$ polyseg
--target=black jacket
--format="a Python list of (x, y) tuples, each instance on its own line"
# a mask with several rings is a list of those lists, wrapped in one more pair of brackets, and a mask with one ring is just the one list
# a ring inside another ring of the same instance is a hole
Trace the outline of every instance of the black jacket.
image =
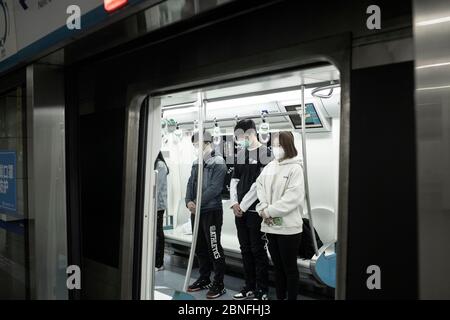
[[(215, 209), (222, 208), (222, 198), (221, 196), (223, 188), (225, 176), (227, 172), (227, 167), (225, 161), (222, 156), (218, 155), (217, 156), (213, 150), (208, 158), (204, 161), (203, 172), (202, 201), (201, 206), (201, 210)], [(188, 181), (185, 200), (186, 205), (191, 201), (196, 202), (197, 190), (198, 164), (198, 160), (195, 160), (192, 166), (191, 175)]]

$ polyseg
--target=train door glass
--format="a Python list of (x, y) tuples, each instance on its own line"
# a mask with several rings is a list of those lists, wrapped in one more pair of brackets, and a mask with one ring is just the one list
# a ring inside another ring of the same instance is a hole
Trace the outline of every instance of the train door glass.
[(27, 188), (27, 144), (25, 108), (25, 96), (21, 87), (0, 95), (0, 299), (28, 299), (30, 294), (29, 277), (28, 221)]
[[(144, 221), (144, 234), (143, 253), (148, 255), (143, 258), (143, 265), (147, 272), (143, 273), (142, 280), (145, 298), (164, 299), (182, 291), (185, 278), (185, 267), (176, 260), (179, 255), (185, 258), (189, 258), (189, 253), (182, 244), (181, 249), (176, 245), (177, 241), (190, 243), (192, 239), (192, 223), (189, 210), (185, 203), (188, 181), (191, 186), (190, 190), (194, 190), (198, 182), (199, 171), (194, 169), (201, 149), (196, 149), (191, 141), (192, 135), (203, 127), (202, 114), (204, 109), (200, 92), (184, 92), (180, 94), (174, 94), (150, 99), (149, 129), (147, 154), (147, 180), (155, 187), (157, 197), (150, 186), (145, 198), (149, 199), (147, 206), (149, 214)], [(155, 287), (153, 298), (151, 292), (151, 286)], [(156, 228), (152, 228), (152, 223), (156, 223)], [(191, 194), (195, 199), (197, 195)]]
[[(224, 282), (229, 292), (239, 291), (244, 284), (244, 270), (234, 213), (231, 208), (230, 187), (239, 149), (234, 130), (237, 120), (250, 119), (255, 123), (259, 143), (266, 146), (271, 154), (271, 141), (280, 130), (292, 132), (299, 159), (305, 169), (307, 164), (305, 186), (310, 205), (302, 204), (304, 225), (312, 219), (319, 238), (317, 242), (318, 256), (310, 238), (308, 247), (299, 250), (297, 262), (300, 275), (300, 293), (317, 292), (325, 298), (333, 298), (336, 275), (336, 253), (339, 187), (340, 133), (340, 95), (339, 72), (333, 65), (324, 65), (308, 69), (251, 79), (202, 89), (199, 99), (187, 98), (185, 92), (158, 98), (161, 109), (161, 141), (153, 145), (153, 158), (161, 150), (170, 172), (167, 176), (167, 211), (163, 219), (166, 253), (164, 271), (156, 271), (156, 284), (157, 290), (165, 283), (168, 287), (182, 291), (185, 273), (190, 274), (189, 258), (192, 241), (192, 228), (189, 211), (185, 202), (187, 182), (191, 173), (192, 164), (198, 156), (194, 151), (191, 141), (192, 134), (202, 128), (211, 136), (211, 148), (224, 159), (227, 169), (221, 193), (223, 216), (220, 241), (226, 257), (227, 269), (241, 276), (232, 278), (228, 275)], [(189, 284), (199, 276), (195, 264)], [(272, 265), (269, 271), (272, 286), (274, 274)], [(268, 295), (275, 298), (273, 287)], [(204, 107), (195, 106), (194, 101)], [(224, 298), (232, 298), (229, 293)], [(305, 140), (303, 141), (303, 124)]]

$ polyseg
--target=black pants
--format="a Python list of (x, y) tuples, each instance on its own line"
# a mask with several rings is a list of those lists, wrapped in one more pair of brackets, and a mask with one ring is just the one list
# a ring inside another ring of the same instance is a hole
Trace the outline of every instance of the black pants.
[(256, 212), (245, 212), (241, 218), (236, 217), (235, 222), (242, 256), (245, 276), (244, 274), (247, 289), (252, 290), (258, 289), (267, 292), (268, 288), (268, 270), (269, 262), (265, 247), (265, 242), (263, 239), (264, 234), (260, 231), (262, 219)]
[(159, 268), (163, 266), (164, 262), (164, 256), (165, 240), (163, 226), (164, 210), (161, 210), (157, 212), (157, 231), (156, 250), (155, 267)]
[(275, 273), (275, 279), (277, 299), (282, 300), (286, 299), (286, 290), (288, 300), (296, 300), (298, 292), (299, 273), (297, 265), (297, 257), (302, 235), (300, 232), (299, 234), (289, 235), (266, 234), (269, 242), (268, 247), (274, 265)]
[[(214, 270), (214, 282), (223, 283), (225, 268), (225, 259), (223, 249), (221, 245), (221, 230), (223, 222), (223, 211), (221, 207), (220, 209), (201, 211), (200, 216), (198, 235), (196, 249), (196, 255), (198, 260), (200, 277), (202, 279), (210, 279), (211, 271)], [(191, 215), (192, 229), (194, 228), (195, 215)]]

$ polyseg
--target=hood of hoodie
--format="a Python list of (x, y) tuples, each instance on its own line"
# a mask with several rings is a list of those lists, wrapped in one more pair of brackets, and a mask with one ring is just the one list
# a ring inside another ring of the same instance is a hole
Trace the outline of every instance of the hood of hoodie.
[(283, 165), (294, 164), (298, 164), (302, 166), (302, 161), (299, 157), (295, 157), (293, 158), (282, 160), (280, 163), (278, 160), (274, 160), (274, 162), (281, 166)]

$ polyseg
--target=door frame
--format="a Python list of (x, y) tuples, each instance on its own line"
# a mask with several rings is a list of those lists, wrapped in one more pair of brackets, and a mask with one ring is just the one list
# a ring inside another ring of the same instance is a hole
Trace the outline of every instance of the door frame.
[[(135, 258), (132, 253), (133, 247), (131, 240), (134, 236), (134, 224), (136, 212), (136, 190), (137, 160), (138, 148), (137, 144), (139, 117), (138, 107), (147, 96), (155, 97), (172, 92), (183, 91), (191, 89), (200, 89), (214, 85), (232, 82), (300, 69), (319, 63), (331, 63), (340, 71), (341, 97), (340, 140), (339, 161), (338, 232), (338, 241), (336, 246), (337, 262), (337, 278), (335, 298), (339, 300), (345, 299), (346, 290), (348, 211), (350, 131), (350, 84), (351, 62), (351, 34), (346, 33), (338, 35), (303, 43), (269, 52), (265, 52), (257, 56), (239, 58), (221, 65), (214, 65), (201, 71), (203, 75), (199, 76), (191, 70), (191, 74), (196, 74), (194, 78), (188, 74), (180, 74), (178, 84), (175, 80), (173, 84), (137, 83), (128, 87), (128, 106), (127, 113), (124, 180), (125, 178), (124, 205), (121, 254), (122, 278), (122, 298), (131, 299), (133, 273), (132, 266)], [(122, 252), (126, 247), (128, 252)]]

